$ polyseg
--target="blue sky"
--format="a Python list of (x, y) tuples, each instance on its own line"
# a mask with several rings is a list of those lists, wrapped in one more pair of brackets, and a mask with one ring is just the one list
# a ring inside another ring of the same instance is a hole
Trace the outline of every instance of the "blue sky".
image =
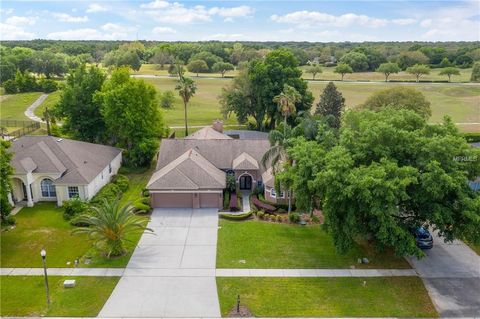
[(34, 39), (97, 40), (131, 40), (135, 39), (192, 41), (215, 40), (242, 41), (317, 41), (321, 42), (338, 41), (476, 41), (480, 40), (480, 0), (458, 1), (290, 1), (177, 1), (152, 0), (148, 1), (1, 1), (1, 36), (2, 40)]

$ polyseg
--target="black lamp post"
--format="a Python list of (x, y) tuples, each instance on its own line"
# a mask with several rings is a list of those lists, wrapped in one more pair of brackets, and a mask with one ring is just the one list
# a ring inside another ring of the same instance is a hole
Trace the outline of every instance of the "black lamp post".
[(49, 288), (47, 271), (46, 262), (46, 250), (44, 249), (41, 250), (41, 255), (43, 262), (44, 270), (44, 274), (46, 291), (47, 301), (47, 305), (51, 304), (50, 303)]

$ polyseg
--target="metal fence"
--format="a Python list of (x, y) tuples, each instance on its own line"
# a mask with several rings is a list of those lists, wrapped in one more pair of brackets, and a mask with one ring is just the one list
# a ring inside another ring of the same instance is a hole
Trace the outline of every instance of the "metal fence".
[[(0, 122), (1, 137), (4, 139), (9, 140), (23, 136), (39, 129), (41, 124), (38, 122), (25, 120), (3, 119)], [(12, 131), (8, 130), (9, 127), (16, 128)]]

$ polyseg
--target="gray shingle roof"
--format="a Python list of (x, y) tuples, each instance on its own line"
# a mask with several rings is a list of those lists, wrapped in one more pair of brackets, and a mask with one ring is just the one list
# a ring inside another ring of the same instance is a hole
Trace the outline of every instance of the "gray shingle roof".
[(210, 127), (205, 127), (185, 137), (185, 139), (233, 139), (229, 136), (221, 133), (215, 130), (214, 128)]
[(146, 188), (153, 190), (188, 190), (211, 189), (222, 189), (226, 187), (226, 173), (218, 169), (194, 149), (189, 149), (183, 154), (153, 174), (148, 183)]
[(233, 138), (240, 139), (261, 139), (268, 140), (268, 133), (264, 132), (249, 130), (227, 130), (222, 133)]
[(13, 142), (11, 150), (14, 154), (12, 160), (12, 164), (17, 174), (23, 174), (28, 172), (39, 173), (56, 173), (61, 174), (61, 177), (55, 181), (55, 184), (88, 184), (117, 156), (123, 151), (114, 147), (66, 139), (61, 139), (50, 136), (23, 136)]
[[(157, 164), (157, 170), (161, 169), (190, 149), (194, 149), (218, 169), (231, 169), (233, 164), (234, 159), (243, 153), (247, 153), (260, 164), (265, 152), (269, 149), (270, 145), (269, 140), (256, 140), (236, 139), (218, 140), (174, 139), (164, 139), (161, 144)], [(260, 165), (259, 169), (263, 172), (264, 168)]]

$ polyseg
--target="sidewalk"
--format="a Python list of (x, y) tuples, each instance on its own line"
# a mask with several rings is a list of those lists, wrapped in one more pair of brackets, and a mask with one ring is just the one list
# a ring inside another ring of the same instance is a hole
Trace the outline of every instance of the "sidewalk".
[(28, 107), (24, 113), (25, 115), (33, 121), (42, 123), (46, 123), (43, 120), (34, 114), (35, 109), (42, 104), (49, 95), (50, 94), (42, 94), (41, 96)]
[[(150, 277), (386, 277), (409, 276), (418, 276), (417, 272), (413, 269), (206, 269), (196, 268), (180, 269), (158, 268), (58, 268), (48, 268), (48, 275), (69, 276), (112, 276), (135, 277), (147, 276)], [(0, 268), (0, 275), (5, 276), (38, 276), (43, 275), (43, 268)]]

